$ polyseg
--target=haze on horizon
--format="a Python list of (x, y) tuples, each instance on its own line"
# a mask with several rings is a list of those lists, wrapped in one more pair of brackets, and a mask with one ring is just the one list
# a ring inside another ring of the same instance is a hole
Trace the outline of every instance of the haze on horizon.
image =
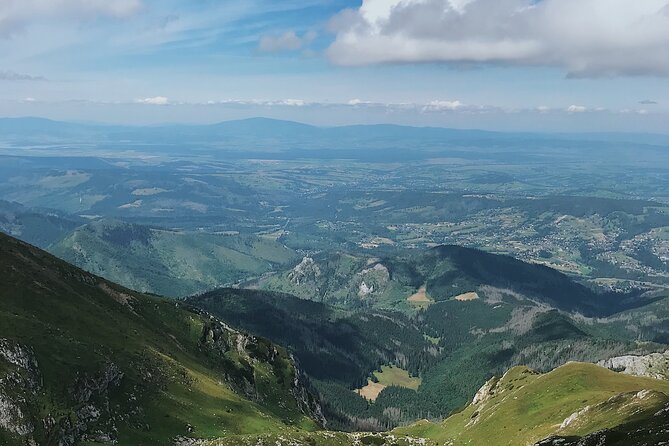
[(613, 131), (666, 133), (669, 120), (669, 0), (586, 0), (435, 0), (293, 1), (245, 0), (188, 2), (184, 0), (4, 0), (0, 6), (0, 117), (37, 116), (60, 120), (136, 124), (176, 122), (205, 123), (260, 116), (324, 125), (380, 123), (516, 131)]

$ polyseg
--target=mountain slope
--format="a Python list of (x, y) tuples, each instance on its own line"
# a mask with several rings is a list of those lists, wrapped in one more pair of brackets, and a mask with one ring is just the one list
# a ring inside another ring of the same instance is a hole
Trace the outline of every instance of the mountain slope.
[[(221, 289), (188, 298), (187, 303), (213, 314), (230, 324), (260, 334), (290, 349), (323, 397), (325, 413), (330, 425), (345, 429), (373, 430), (400, 425), (425, 417), (437, 419), (445, 417), (466, 403), (474, 392), (490, 377), (516, 365), (526, 364), (544, 372), (573, 360), (594, 362), (623, 354), (640, 354), (660, 349), (664, 351), (665, 346), (622, 339), (616, 340), (592, 334), (590, 326), (546, 306), (501, 293), (500, 299), (452, 300), (435, 303), (412, 317), (396, 312), (371, 308), (348, 311), (319, 302), (305, 301), (293, 296), (258, 290)], [(367, 385), (377, 390), (373, 402), (364, 400), (355, 392)], [(415, 380), (408, 385), (399, 377), (402, 373)]]
[(110, 220), (100, 220), (79, 228), (49, 248), (50, 252), (86, 270), (133, 289), (173, 297), (183, 296), (210, 289), (251, 277), (258, 276), (273, 268), (282, 266), (294, 259), (294, 252), (272, 239), (258, 236), (249, 236), (178, 232)]
[(480, 389), (469, 406), (459, 413), (438, 424), (421, 422), (407, 428), (398, 429), (398, 432), (427, 437), (441, 444), (463, 445), (468, 444), (486, 444), (492, 446), (530, 444), (554, 434), (566, 436), (582, 436), (603, 429), (650, 418), (657, 412), (669, 407), (669, 381), (635, 377), (616, 373), (591, 364), (570, 363), (549, 373), (541, 375), (525, 367), (517, 367), (510, 370), (501, 378), (493, 378)]
[(340, 253), (334, 254), (321, 254), (305, 258), (291, 269), (281, 274), (268, 277), (250, 285), (266, 289), (290, 293), (306, 298), (323, 301), (349, 308), (365, 307), (369, 306), (400, 309), (423, 308), (432, 303), (474, 297), (474, 293), (485, 297), (486, 290), (503, 290), (562, 310), (581, 313), (587, 316), (605, 316), (650, 302), (637, 296), (614, 293), (598, 293), (576, 282), (564, 274), (543, 265), (527, 263), (508, 256), (488, 253), (475, 249), (449, 245), (439, 246), (419, 253), (381, 259), (374, 257)]
[(176, 436), (216, 437), (237, 433), (283, 432), (300, 427), (312, 429), (317, 425), (305, 413), (317, 415), (319, 410), (286, 351), (265, 340), (238, 332), (203, 312), (189, 311), (171, 301), (138, 294), (76, 268), (38, 249), (0, 233), (0, 444), (12, 446), (25, 444), (60, 445), (111, 443), (117, 441), (119, 445), (168, 445)]
[(83, 223), (79, 218), (71, 216), (64, 216), (55, 211), (47, 210), (37, 210), (29, 208), (17, 203), (0, 200), (0, 231), (11, 235), (39, 247), (44, 248), (59, 240)]
[(347, 429), (377, 429), (390, 421), (383, 413), (384, 407), (378, 406), (373, 407), (353, 390), (364, 386), (372, 373), (383, 365), (390, 364), (405, 369), (414, 376), (437, 360), (438, 351), (431, 342), (426, 339), (420, 326), (399, 313), (376, 311), (357, 313), (340, 310), (321, 303), (306, 301), (293, 296), (257, 290), (221, 289), (188, 298), (186, 303), (202, 309), (231, 324), (266, 337), (289, 348), (299, 362), (300, 367), (311, 379), (322, 396), (325, 415), (328, 419), (328, 426)]

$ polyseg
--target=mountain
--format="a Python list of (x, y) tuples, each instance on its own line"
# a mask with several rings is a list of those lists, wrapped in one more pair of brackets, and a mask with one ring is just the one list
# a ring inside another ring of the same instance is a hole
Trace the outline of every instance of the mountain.
[(50, 247), (50, 252), (86, 270), (133, 289), (173, 297), (183, 296), (233, 283), (260, 275), (273, 269), (283, 267), (295, 258), (294, 252), (270, 237), (232, 234), (215, 234), (175, 231), (110, 220), (99, 220), (80, 227)]
[(301, 368), (314, 384), (321, 395), (324, 411), (329, 426), (349, 430), (378, 430), (394, 422), (385, 416), (381, 405), (370, 406), (354, 389), (363, 388), (374, 371), (390, 364), (416, 377), (438, 359), (438, 349), (426, 338), (422, 327), (401, 313), (384, 311), (349, 312), (318, 302), (306, 301), (290, 295), (257, 290), (220, 289), (188, 298), (187, 303), (208, 312), (230, 324), (261, 335), (287, 347), (296, 357)]
[[(329, 127), (321, 127), (289, 121), (264, 118), (254, 118), (199, 125), (168, 125), (136, 126), (62, 122), (32, 117), (18, 118), (0, 118), (0, 132), (8, 140), (26, 142), (63, 141), (105, 143), (121, 142), (148, 145), (144, 150), (170, 150), (179, 144), (202, 144), (236, 150), (280, 153), (292, 150), (310, 151), (312, 155), (317, 151), (324, 156), (333, 149), (344, 151), (355, 157), (367, 157), (366, 150), (350, 149), (363, 146), (367, 149), (382, 149), (381, 153), (392, 157), (405, 159), (421, 152), (433, 152), (448, 149), (483, 149), (490, 152), (500, 152), (502, 144), (528, 152), (537, 146), (567, 150), (578, 149), (584, 142), (597, 151), (615, 152), (632, 144), (639, 150), (661, 150), (669, 144), (669, 136), (665, 135), (599, 133), (591, 134), (554, 134), (507, 132), (499, 132), (471, 129), (458, 129), (434, 127), (416, 127), (384, 124)], [(399, 156), (401, 151), (413, 152)]]
[[(509, 366), (528, 365), (540, 371), (548, 371), (569, 361), (599, 361), (622, 355), (664, 351), (664, 345), (637, 341), (634, 335), (616, 338), (597, 325), (508, 291), (485, 288), (488, 294), (472, 299), (454, 299), (434, 303), (412, 314), (371, 307), (348, 309), (263, 290), (221, 289), (188, 298), (186, 303), (210, 313), (230, 324), (264, 336), (289, 348), (320, 394), (329, 426), (350, 430), (377, 430), (412, 422), (421, 418), (442, 419), (466, 404), (474, 392), (493, 375), (503, 373)], [(601, 326), (606, 327), (610, 322), (602, 317)]]
[(36, 248), (0, 233), (0, 444), (9, 446), (35, 444), (47, 446), (83, 444), (172, 445), (176, 437), (217, 437), (227, 435), (316, 429), (320, 409), (286, 350), (264, 339), (237, 331), (204, 312), (186, 308), (172, 301), (136, 293), (72, 266)]
[[(654, 418), (669, 410), (669, 381), (634, 377), (613, 372), (592, 364), (570, 363), (543, 375), (524, 367), (516, 367), (507, 372), (500, 378), (492, 378), (480, 389), (466, 408), (441, 423), (420, 422), (410, 427), (398, 429), (399, 433), (425, 437), (442, 444), (450, 444), (454, 446), (469, 444), (486, 444), (492, 446), (532, 444), (550, 436), (557, 435), (567, 437), (584, 436), (594, 432), (640, 421), (653, 422)], [(660, 438), (666, 441), (669, 437), (665, 435)], [(564, 443), (543, 443), (539, 444), (564, 444)]]
[(0, 231), (11, 235), (34, 245), (45, 248), (60, 239), (84, 222), (79, 218), (67, 215), (51, 210), (32, 209), (17, 203), (0, 200)]
[(458, 246), (439, 246), (419, 253), (382, 258), (343, 253), (307, 256), (290, 270), (277, 275), (272, 275), (247, 285), (270, 290), (291, 293), (304, 298), (318, 300), (350, 308), (373, 307), (401, 309), (409, 311), (428, 307), (435, 303), (458, 299), (498, 298), (500, 293), (519, 296), (561, 310), (580, 313), (587, 316), (605, 316), (649, 303), (653, 300), (642, 298), (640, 293), (633, 295), (614, 293), (600, 293), (576, 282), (566, 275), (543, 265), (527, 263), (510, 257)]
[[(393, 445), (481, 444), (502, 445), (529, 444), (538, 441), (574, 441), (576, 437), (621, 435), (633, 428), (644, 429), (645, 438), (658, 438), (659, 418), (669, 410), (669, 381), (616, 373), (592, 364), (569, 363), (543, 375), (524, 367), (514, 367), (499, 378), (488, 379), (467, 407), (440, 422), (423, 421), (388, 433), (351, 433), (318, 431), (318, 423), (326, 423), (315, 389), (292, 358), (312, 354), (315, 362), (304, 366), (310, 375), (318, 374), (318, 353), (332, 370), (322, 367), (313, 384), (332, 410), (353, 401), (360, 406), (360, 423), (369, 415), (368, 427), (383, 427), (382, 416), (389, 422), (413, 405), (431, 408), (436, 397), (450, 399), (453, 392), (434, 379), (452, 379), (454, 371), (465, 381), (475, 368), (485, 368), (486, 362), (470, 363), (458, 349), (457, 342), (474, 343), (481, 350), (469, 350), (470, 359), (484, 357), (494, 351), (488, 335), (512, 351), (519, 339), (547, 354), (556, 340), (574, 346), (595, 342), (586, 326), (555, 310), (540, 313), (529, 323), (508, 326), (517, 336), (508, 338), (501, 329), (480, 335), (466, 328), (477, 300), (450, 300), (430, 306), (449, 305), (454, 316), (443, 321), (455, 339), (434, 338), (434, 324), (426, 319), (368, 309), (366, 313), (354, 313), (289, 296), (251, 290), (218, 290), (180, 302), (136, 293), (70, 265), (42, 250), (0, 233), (0, 444), (7, 445), (194, 445), (211, 446), (288, 444), (316, 446)], [(367, 385), (386, 385), (374, 403), (365, 401), (344, 385), (346, 364), (337, 365), (338, 358), (352, 358), (354, 370), (363, 370), (385, 361)], [(216, 313), (285, 341), (289, 351), (267, 340), (232, 328), (216, 317)], [(498, 367), (505, 360), (495, 352)], [(405, 373), (400, 364), (418, 372)], [(484, 320), (475, 317), (472, 323), (480, 325)], [(419, 390), (407, 387), (416, 380)], [(489, 321), (504, 324), (504, 317)]]

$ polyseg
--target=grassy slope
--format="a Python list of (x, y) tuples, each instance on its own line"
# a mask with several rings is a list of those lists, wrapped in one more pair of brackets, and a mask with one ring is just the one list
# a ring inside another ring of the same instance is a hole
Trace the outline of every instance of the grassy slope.
[[(442, 423), (420, 422), (408, 428), (399, 429), (398, 433), (425, 436), (442, 444), (449, 441), (456, 445), (520, 445), (531, 444), (555, 433), (562, 435), (582, 435), (637, 419), (648, 417), (669, 404), (669, 382), (618, 374), (591, 364), (570, 363), (542, 376), (522, 366), (511, 369), (496, 385), (490, 398), (479, 403), (470, 405), (461, 412), (452, 416)], [(567, 417), (587, 406), (591, 407), (563, 430), (559, 427)], [(638, 392), (645, 389), (654, 391), (640, 396)]]
[(133, 289), (174, 297), (195, 293), (259, 275), (271, 269), (275, 265), (282, 265), (294, 259), (294, 253), (276, 241), (264, 237), (246, 236), (232, 236), (198, 233), (185, 233), (153, 229), (143, 226), (111, 221), (99, 221), (78, 229), (50, 248), (52, 253), (82, 268)]
[[(52, 413), (57, 422), (73, 417), (77, 407), (69, 390), (74, 385), (77, 376), (95, 376), (111, 361), (124, 372), (120, 387), (109, 392), (110, 407), (117, 415), (127, 417), (118, 423), (120, 445), (153, 445), (170, 444), (169, 440), (177, 435), (187, 435), (186, 424), (194, 425), (196, 436), (215, 437), (231, 434), (290, 430), (290, 426), (314, 428), (315, 424), (302, 415), (290, 393), (293, 370), (284, 350), (277, 350), (278, 359), (270, 364), (233, 349), (221, 356), (201, 344), (203, 328), (212, 322), (208, 317), (186, 311), (166, 300), (139, 295), (77, 269), (35, 248), (0, 234), (0, 337), (29, 347), (34, 351), (44, 384), (31, 410), (37, 421)], [(230, 377), (244, 373), (251, 363), (259, 402), (252, 402), (236, 393), (226, 383)], [(0, 430), (0, 444), (23, 444), (20, 440)], [(38, 427), (35, 434), (39, 444), (50, 444), (46, 439), (50, 433)], [(249, 342), (249, 349), (273, 348), (263, 341)], [(12, 368), (0, 360), (0, 373)]]

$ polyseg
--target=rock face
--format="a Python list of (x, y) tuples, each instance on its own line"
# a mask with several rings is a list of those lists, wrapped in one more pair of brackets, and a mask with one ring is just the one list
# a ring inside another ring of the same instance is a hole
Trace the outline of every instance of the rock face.
[[(226, 362), (226, 354), (232, 352), (242, 358), (246, 367), (226, 367), (226, 379), (229, 385), (239, 393), (257, 402), (265, 397), (257, 380), (253, 364), (262, 363), (270, 365), (279, 381), (277, 384), (285, 386), (293, 396), (302, 412), (318, 422), (321, 426), (325, 426), (326, 422), (319, 400), (314, 396), (316, 392), (312, 389), (306, 377), (300, 370), (294, 357), (281, 350), (276, 346), (265, 339), (243, 333), (212, 317), (209, 324), (204, 326), (200, 340), (201, 348), (219, 357), (221, 361)], [(287, 382), (281, 382), (281, 376), (291, 376), (291, 380)]]
[(487, 400), (493, 395), (494, 395), (494, 391), (499, 381), (499, 378), (495, 377), (490, 379), (478, 390), (473, 399), (472, 404), (477, 405), (481, 404)]
[(317, 263), (311, 257), (305, 256), (299, 264), (295, 266), (293, 270), (289, 273), (288, 277), (291, 282), (297, 285), (300, 285), (307, 281), (314, 281), (321, 275), (321, 271)]
[(77, 408), (74, 412), (74, 416), (61, 420), (58, 426), (59, 435), (62, 440), (63, 445), (73, 445), (80, 441), (87, 441), (108, 444), (116, 443), (117, 433), (117, 428), (114, 415), (110, 407), (110, 395), (120, 387), (124, 374), (117, 365), (109, 361), (96, 373), (92, 375), (77, 375), (70, 387), (69, 393)]
[(386, 288), (390, 280), (390, 274), (388, 269), (382, 263), (376, 263), (373, 267), (364, 269), (357, 274), (360, 284), (358, 285), (357, 296), (362, 299), (379, 292)]
[(7, 339), (0, 339), (0, 371), (3, 364), (7, 370), (4, 375), (0, 373), (0, 428), (25, 439), (27, 443), (34, 442), (32, 435), (35, 429), (34, 421), (30, 415), (33, 410), (32, 399), (41, 388), (42, 382), (39, 372), (39, 368), (33, 352), (28, 348)]
[(611, 358), (606, 360), (599, 361), (597, 365), (616, 371), (627, 374), (658, 379), (669, 379), (669, 350), (663, 353), (655, 353), (643, 356), (637, 356), (629, 355)]

